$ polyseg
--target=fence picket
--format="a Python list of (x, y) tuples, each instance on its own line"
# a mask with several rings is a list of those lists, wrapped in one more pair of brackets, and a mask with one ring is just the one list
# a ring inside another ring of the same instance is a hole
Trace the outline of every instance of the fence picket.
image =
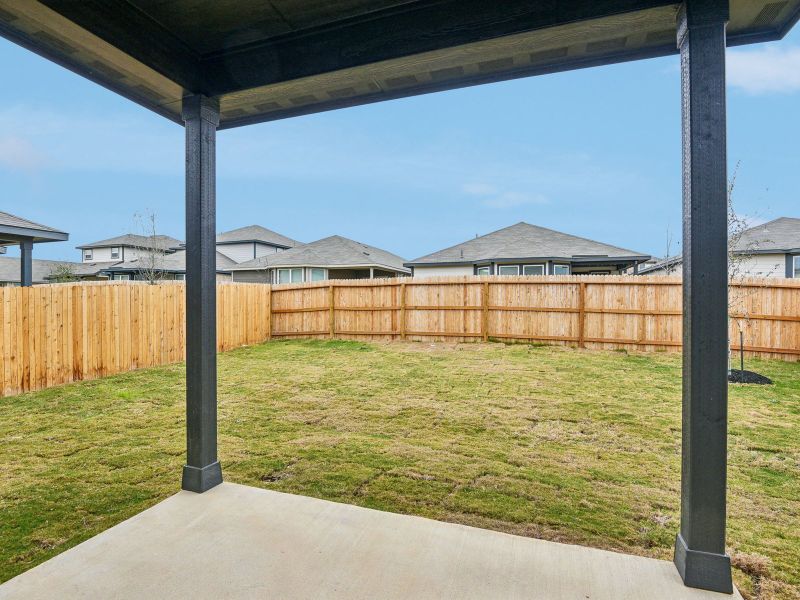
[[(681, 283), (679, 279), (656, 277), (573, 276), (569, 277), (486, 277), (340, 281), (272, 286), (257, 284), (219, 284), (218, 289), (218, 347), (222, 351), (279, 337), (472, 341), (490, 338), (568, 344), (591, 348), (680, 351), (681, 343)], [(185, 356), (185, 284), (179, 283), (146, 284), (117, 282), (49, 285), (27, 288), (0, 288), (0, 378), (0, 394), (7, 395), (139, 368), (183, 360)], [(739, 299), (731, 312), (746, 324), (746, 351), (752, 355), (789, 360), (800, 360), (800, 280), (748, 280), (732, 285), (731, 294)], [(736, 319), (732, 319), (731, 332), (736, 331)]]

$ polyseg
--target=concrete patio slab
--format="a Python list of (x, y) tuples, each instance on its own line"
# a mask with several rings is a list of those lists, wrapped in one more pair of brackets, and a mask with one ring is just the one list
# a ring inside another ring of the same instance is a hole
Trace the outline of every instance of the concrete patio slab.
[(189, 598), (194, 599), (293, 598), (419, 598), (577, 600), (715, 600), (742, 598), (685, 588), (672, 563), (576, 546), (572, 546), (265, 490), (227, 483), (201, 495), (184, 491), (0, 586), (0, 599), (66, 599)]

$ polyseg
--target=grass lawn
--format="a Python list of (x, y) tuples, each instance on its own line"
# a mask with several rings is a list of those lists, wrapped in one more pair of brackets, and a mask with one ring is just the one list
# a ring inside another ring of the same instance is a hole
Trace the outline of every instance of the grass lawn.
[[(520, 534), (669, 559), (678, 524), (680, 433), (680, 356), (581, 351), (554, 347), (487, 345), (376, 344), (330, 341), (286, 341), (240, 349), (220, 356), (220, 456), (226, 478), (234, 482)], [(184, 367), (175, 364), (0, 400), (0, 582), (14, 576), (177, 492), (184, 455)], [(753, 360), (748, 366), (776, 380), (775, 386), (731, 386), (728, 548), (743, 564), (759, 553), (772, 561), (760, 598), (800, 598), (800, 364)], [(750, 577), (736, 569), (736, 582), (747, 594), (753, 590)]]

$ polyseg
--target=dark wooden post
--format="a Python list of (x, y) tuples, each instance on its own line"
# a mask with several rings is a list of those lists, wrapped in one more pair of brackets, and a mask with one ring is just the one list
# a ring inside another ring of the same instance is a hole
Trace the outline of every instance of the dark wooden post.
[(32, 286), (32, 257), (33, 241), (29, 239), (20, 241), (20, 285), (24, 287), (28, 287)]
[(215, 172), (216, 130), (219, 121), (219, 107), (216, 101), (203, 96), (196, 95), (184, 97), (182, 115), (185, 123), (186, 141), (186, 311), (187, 445), (187, 463), (184, 467), (182, 489), (201, 493), (223, 482), (221, 468), (217, 458), (216, 276)]
[(678, 42), (681, 60), (683, 141), (683, 384), (681, 526), (676, 541), (674, 561), (686, 586), (732, 593), (731, 561), (725, 552), (726, 507), (728, 306), (726, 120), (725, 65), (726, 27), (729, 13), (728, 0), (685, 0), (678, 17)]

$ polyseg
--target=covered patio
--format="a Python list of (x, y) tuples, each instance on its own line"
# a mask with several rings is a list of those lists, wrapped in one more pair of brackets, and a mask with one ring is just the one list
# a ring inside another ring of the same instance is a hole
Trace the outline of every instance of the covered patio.
[(28, 287), (33, 286), (33, 244), (63, 241), (69, 240), (69, 234), (28, 220), (5, 212), (0, 212), (0, 247), (4, 251), (6, 246), (19, 244), (20, 248), (20, 268), (19, 281), (21, 286)]
[[(781, 38), (800, 17), (800, 0), (773, 2), (766, 0), (571, 0), (559, 2), (444, 0), (306, 3), (293, 0), (192, 2), (29, 0), (0, 0), (0, 34), (186, 127), (187, 453), (181, 493), (1, 586), (0, 597), (392, 597), (713, 598), (713, 592), (734, 593), (726, 544), (727, 382), (727, 253), (725, 47)], [(217, 457), (215, 198), (216, 130), (464, 86), (676, 53), (681, 55), (683, 130), (684, 312), (682, 489), (680, 530), (676, 536), (674, 564), (551, 543), (225, 484)]]

